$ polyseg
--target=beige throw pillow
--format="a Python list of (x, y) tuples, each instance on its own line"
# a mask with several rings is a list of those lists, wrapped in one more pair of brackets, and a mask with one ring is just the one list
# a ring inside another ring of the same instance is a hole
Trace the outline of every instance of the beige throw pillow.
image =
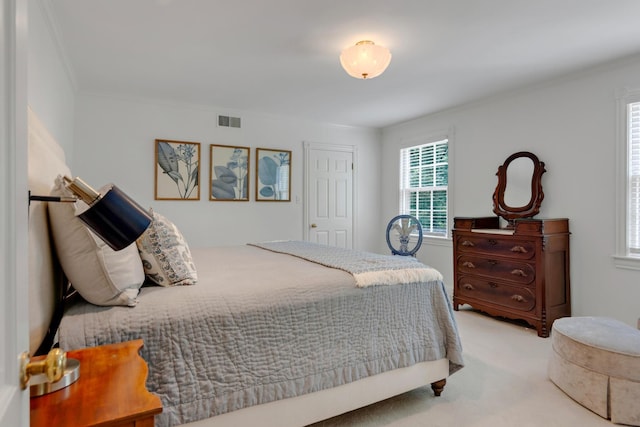
[[(80, 201), (74, 203), (48, 203), (52, 235), (59, 260), (65, 274), (73, 286), (85, 300), (95, 305), (106, 306), (122, 305), (127, 306), (136, 306), (137, 296), (145, 277), (137, 247), (133, 244), (119, 251), (115, 251), (88, 229), (80, 219), (76, 217), (76, 204), (84, 204)], [(72, 196), (71, 192), (65, 187), (63, 178), (59, 175), (51, 192), (51, 196)]]

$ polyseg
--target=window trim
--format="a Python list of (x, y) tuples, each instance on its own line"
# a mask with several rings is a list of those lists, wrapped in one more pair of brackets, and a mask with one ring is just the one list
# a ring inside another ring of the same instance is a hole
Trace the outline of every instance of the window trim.
[(615, 253), (612, 257), (616, 267), (625, 269), (640, 270), (640, 257), (630, 256), (628, 252), (627, 237), (627, 226), (628, 214), (627, 210), (628, 192), (628, 127), (627, 106), (631, 103), (640, 102), (640, 89), (629, 89), (625, 88), (617, 93), (617, 97), (616, 119), (617, 123), (616, 130), (616, 208)]
[[(452, 236), (451, 230), (453, 225), (453, 219), (451, 215), (453, 211), (453, 201), (452, 194), (454, 171), (454, 151), (455, 127), (451, 126), (445, 130), (440, 130), (401, 140), (398, 150), (399, 157), (401, 150), (420, 145), (438, 142), (446, 139), (448, 142), (448, 166), (447, 203), (447, 210), (446, 214), (447, 222), (446, 231), (444, 236), (440, 236), (423, 233), (423, 243), (427, 243), (438, 244), (444, 241), (451, 240)], [(400, 184), (403, 178), (401, 166), (398, 171), (398, 183), (397, 187), (398, 213), (402, 214), (401, 210), (402, 206), (402, 195), (400, 189)]]

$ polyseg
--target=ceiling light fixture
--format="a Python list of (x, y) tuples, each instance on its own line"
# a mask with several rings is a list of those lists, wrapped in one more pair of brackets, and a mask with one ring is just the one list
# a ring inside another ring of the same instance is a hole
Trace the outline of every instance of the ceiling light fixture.
[(365, 40), (359, 42), (354, 45), (343, 50), (340, 56), (341, 65), (350, 76), (361, 79), (370, 79), (378, 76), (383, 73), (390, 63), (391, 55), (390, 50), (382, 46), (376, 45), (372, 41)]

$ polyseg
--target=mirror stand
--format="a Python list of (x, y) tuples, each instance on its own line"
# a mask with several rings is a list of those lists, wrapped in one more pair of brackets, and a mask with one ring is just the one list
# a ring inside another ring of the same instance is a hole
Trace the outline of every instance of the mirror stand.
[[(541, 203), (544, 197), (541, 180), (542, 175), (546, 172), (545, 165), (535, 154), (524, 151), (511, 154), (497, 170), (498, 182), (493, 195), (493, 212), (507, 221), (507, 228), (513, 228), (513, 223), (515, 219), (534, 217), (539, 211)], [(508, 201), (505, 201), (505, 194), (507, 194)]]

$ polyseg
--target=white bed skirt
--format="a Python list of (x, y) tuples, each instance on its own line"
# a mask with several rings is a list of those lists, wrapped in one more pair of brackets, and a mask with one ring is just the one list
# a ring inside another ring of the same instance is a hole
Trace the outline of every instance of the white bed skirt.
[(404, 368), (396, 369), (333, 388), (295, 397), (254, 406), (183, 425), (185, 427), (212, 427), (245, 426), (278, 427), (301, 427), (339, 415), (435, 382), (447, 378), (449, 374), (449, 360), (445, 358), (429, 362), (423, 362)]

